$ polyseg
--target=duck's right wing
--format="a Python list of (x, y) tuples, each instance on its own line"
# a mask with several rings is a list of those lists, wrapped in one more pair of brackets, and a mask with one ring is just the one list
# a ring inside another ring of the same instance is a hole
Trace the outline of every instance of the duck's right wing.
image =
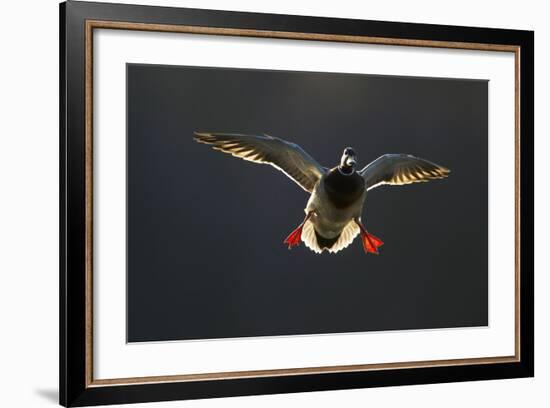
[(266, 135), (259, 136), (251, 135), (195, 132), (194, 138), (197, 142), (212, 145), (212, 148), (255, 163), (269, 164), (281, 171), (308, 192), (312, 192), (315, 185), (320, 179), (324, 173), (323, 167), (298, 145), (279, 138)]

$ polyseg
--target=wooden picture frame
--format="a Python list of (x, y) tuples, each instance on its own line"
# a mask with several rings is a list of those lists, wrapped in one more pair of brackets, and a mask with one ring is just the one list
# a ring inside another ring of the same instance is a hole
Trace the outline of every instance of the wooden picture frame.
[[(311, 391), (523, 377), (534, 375), (534, 69), (534, 33), (526, 31), (278, 15), (68, 1), (60, 5), (60, 304), (60, 403), (65, 406), (77, 406)], [(235, 372), (226, 372), (111, 379), (95, 379), (93, 365), (93, 168), (93, 48), (94, 30), (103, 28), (125, 30), (305, 40), (341, 43), (357, 43), (502, 52), (512, 52), (515, 56), (515, 249), (515, 354), (506, 356), (458, 359), (275, 369)]]

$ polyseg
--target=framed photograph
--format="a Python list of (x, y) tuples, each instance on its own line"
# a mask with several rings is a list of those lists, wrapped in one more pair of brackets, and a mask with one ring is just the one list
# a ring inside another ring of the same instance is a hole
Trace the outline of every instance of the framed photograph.
[(523, 31), (67, 1), (60, 6), (60, 185), (61, 198), (60, 253), (60, 404), (77, 406), (523, 377), (534, 376), (533, 247), (533, 155), (534, 33)]

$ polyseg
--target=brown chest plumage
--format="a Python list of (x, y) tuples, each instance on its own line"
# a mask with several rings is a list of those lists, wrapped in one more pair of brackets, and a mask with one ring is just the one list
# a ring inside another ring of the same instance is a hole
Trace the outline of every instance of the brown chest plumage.
[(337, 167), (329, 171), (329, 173), (324, 180), (324, 184), (325, 190), (329, 199), (335, 207), (340, 209), (345, 208), (356, 202), (364, 192), (365, 184), (363, 177), (356, 172), (350, 175), (345, 175), (340, 172)]

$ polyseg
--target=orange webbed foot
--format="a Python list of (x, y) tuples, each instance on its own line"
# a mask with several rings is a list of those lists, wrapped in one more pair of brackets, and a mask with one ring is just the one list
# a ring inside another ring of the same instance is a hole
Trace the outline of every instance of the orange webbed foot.
[(300, 226), (290, 233), (285, 240), (284, 243), (287, 244), (289, 249), (293, 249), (291, 247), (298, 246), (301, 240), (301, 236), (303, 227), (303, 225), (300, 225)]
[(359, 226), (361, 233), (361, 238), (363, 246), (365, 253), (371, 253), (379, 255), (378, 248), (384, 244), (381, 239), (369, 233), (365, 228), (359, 219), (355, 219), (356, 224)]
[(378, 249), (378, 248), (384, 244), (382, 240), (375, 236), (365, 231), (365, 233), (361, 232), (361, 237), (365, 253), (372, 253), (377, 255), (379, 254)]
[(305, 224), (312, 215), (314, 213), (310, 212), (306, 215), (306, 216), (302, 223), (294, 230), (290, 233), (284, 241), (284, 244), (287, 244), (289, 249), (292, 249), (293, 246), (297, 246), (300, 244), (302, 232), (303, 228)]

